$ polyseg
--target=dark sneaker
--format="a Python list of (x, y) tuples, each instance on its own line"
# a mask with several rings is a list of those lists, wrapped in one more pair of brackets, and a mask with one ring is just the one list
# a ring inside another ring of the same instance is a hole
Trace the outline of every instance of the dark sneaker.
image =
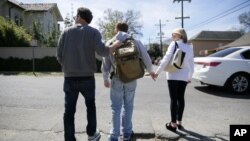
[(134, 134), (133, 131), (130, 133), (124, 133), (123, 136), (123, 141), (129, 141)]
[(99, 140), (101, 137), (101, 135), (99, 131), (97, 130), (93, 136), (88, 136), (88, 141), (99, 141)]

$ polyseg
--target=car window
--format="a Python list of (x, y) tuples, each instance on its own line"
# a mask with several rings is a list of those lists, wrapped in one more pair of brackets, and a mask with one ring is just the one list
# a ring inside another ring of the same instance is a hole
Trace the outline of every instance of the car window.
[(244, 59), (250, 59), (250, 50), (248, 50), (244, 52), (243, 51), (242, 55)]
[(221, 50), (210, 55), (208, 56), (211, 57), (224, 57), (236, 51), (242, 49), (240, 48), (226, 48), (228, 49)]

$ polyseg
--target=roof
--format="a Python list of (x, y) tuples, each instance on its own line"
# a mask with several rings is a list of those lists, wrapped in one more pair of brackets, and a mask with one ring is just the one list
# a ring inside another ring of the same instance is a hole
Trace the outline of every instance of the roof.
[(56, 3), (36, 3), (32, 4), (21, 4), (24, 8), (25, 6), (26, 11), (47, 11), (54, 7), (55, 5), (56, 7)]
[(233, 47), (244, 46), (250, 46), (250, 32), (243, 35), (243, 36), (236, 40), (224, 46), (220, 47), (221, 48)]
[(26, 11), (48, 11), (52, 9), (54, 9), (58, 21), (63, 21), (63, 19), (59, 10), (56, 3), (33, 3), (27, 4), (21, 3), (16, 0), (8, 0), (6, 1), (21, 8), (25, 10)]
[(19, 1), (13, 0), (9, 0), (7, 1), (23, 9), (26, 9), (19, 4), (23, 4), (18, 2)]
[(52, 9), (56, 9), (55, 10), (58, 22), (59, 21), (63, 21), (63, 19), (59, 10), (56, 3), (33, 3), (31, 4), (21, 4), (21, 6), (23, 6), (26, 10), (27, 11), (38, 11), (36, 12), (40, 11), (38, 12), (43, 11), (48, 11)]
[(190, 40), (235, 40), (242, 36), (242, 33), (239, 31), (201, 31), (201, 32), (191, 38)]

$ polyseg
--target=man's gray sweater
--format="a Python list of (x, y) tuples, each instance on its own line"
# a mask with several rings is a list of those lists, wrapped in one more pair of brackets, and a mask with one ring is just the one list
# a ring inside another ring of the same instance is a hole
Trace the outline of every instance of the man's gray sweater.
[(78, 24), (64, 30), (60, 37), (58, 42), (57, 53), (57, 59), (60, 64), (61, 64), (63, 72), (65, 77), (78, 77), (93, 76), (96, 71), (96, 65), (95, 52), (101, 56), (108, 56), (109, 54), (109, 48), (104, 46), (106, 45), (101, 41), (101, 35), (99, 31), (98, 30), (87, 25), (80, 25)]

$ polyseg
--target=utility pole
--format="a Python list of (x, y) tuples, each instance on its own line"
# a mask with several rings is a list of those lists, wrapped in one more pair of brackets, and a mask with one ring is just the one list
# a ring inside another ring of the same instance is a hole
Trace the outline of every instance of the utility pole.
[(70, 19), (72, 26), (74, 23), (74, 14), (73, 7), (73, 3), (71, 3), (71, 15)]
[(161, 57), (163, 56), (162, 52), (163, 54), (162, 44), (162, 40), (164, 33), (162, 33), (162, 26), (165, 26), (165, 24), (161, 24), (161, 18), (159, 21), (159, 25), (155, 25), (160, 27), (160, 32), (158, 34), (160, 38), (160, 43)]
[(183, 10), (184, 12), (183, 8), (184, 10), (183, 6), (183, 2), (186, 1), (191, 2), (191, 0), (177, 0), (173, 0), (173, 4), (174, 3), (177, 1), (178, 3), (181, 2), (181, 7), (182, 5), (181, 10), (182, 14), (181, 17), (175, 17), (175, 19), (181, 19), (182, 21), (182, 28), (184, 28), (184, 19), (191, 18), (188, 16), (189, 17), (184, 17), (183, 14), (184, 13)]
[(148, 48), (149, 50), (151, 46), (151, 44), (150, 46), (151, 42), (151, 38), (149, 37), (148, 41), (149, 39)]

